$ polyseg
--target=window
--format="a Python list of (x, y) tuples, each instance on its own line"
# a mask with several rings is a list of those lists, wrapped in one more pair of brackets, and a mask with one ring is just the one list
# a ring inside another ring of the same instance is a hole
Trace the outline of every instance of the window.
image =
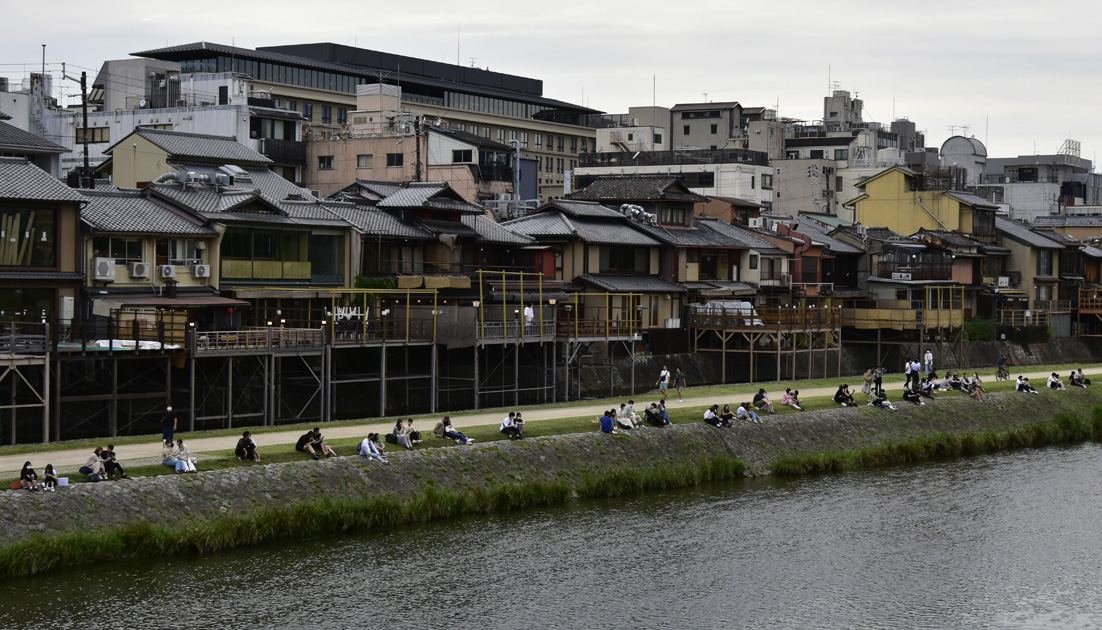
[(348, 110), (345, 108), (338, 108), (338, 114), (337, 123), (342, 125), (347, 124), (347, 118)]
[(581, 141), (581, 153), (587, 153), (588, 151), (588, 139), (583, 138)]
[(227, 105), (229, 101), (228, 92), (228, 86), (219, 86), (218, 91), (218, 105)]
[(662, 134), (656, 133), (653, 136), (653, 143), (657, 145), (662, 144), (663, 140)]
[(323, 155), (318, 157), (318, 170), (334, 170), (334, 156), (330, 155)]
[(562, 158), (558, 158), (557, 161), (557, 172), (561, 174), (562, 173), (564, 172), (564, 159)]
[(647, 269), (647, 263), (648, 249), (644, 247), (639, 247), (620, 245), (613, 246), (602, 246), (600, 252), (600, 269), (601, 273), (614, 272), (636, 272)]
[(142, 240), (138, 238), (108, 237), (94, 237), (93, 242), (94, 257), (115, 258), (115, 265), (126, 265), (130, 263), (142, 261)]
[(1053, 250), (1038, 250), (1037, 257), (1037, 276), (1053, 276)]
[(713, 124), (711, 125), (710, 126), (710, 132), (713, 136), (714, 135), (718, 133), (718, 126), (717, 124)]
[(773, 175), (769, 174), (761, 174), (761, 188), (767, 190), (771, 190), (773, 183)]
[(814, 159), (823, 159), (824, 155), (824, 151), (820, 149), (818, 150), (809, 150), (809, 158)]
[[(92, 128), (88, 130), (88, 142), (92, 144), (99, 143), (105, 143), (110, 142), (110, 129), (106, 127), (101, 128)], [(83, 144), (86, 130), (79, 127), (76, 131), (76, 144)]]
[(563, 152), (564, 150), (564, 142), (565, 138), (562, 136), (558, 136), (557, 141), (557, 151), (559, 152)]
[(304, 103), (303, 108), (303, 114), (305, 118), (309, 121), (313, 121), (313, 103)]
[(286, 109), (289, 111), (297, 111), (297, 109), (298, 105), (296, 101), (288, 101), (287, 104)]
[(660, 210), (660, 220), (663, 225), (672, 225), (683, 226), (688, 224), (689, 213), (685, 208), (677, 207), (662, 207)]
[(358, 154), (357, 157), (357, 169), (369, 169), (373, 168), (373, 154)]
[(332, 124), (332, 107), (327, 105), (322, 105), (322, 115), (321, 122), (324, 124)]
[(715, 174), (711, 172), (701, 172), (697, 173), (687, 173), (683, 174), (683, 180), (686, 186), (693, 188), (709, 188), (715, 186)]
[(498, 142), (504, 143), (505, 141), (505, 130), (501, 128), (500, 127), (497, 131), (497, 138)]
[(535, 148), (538, 150), (542, 149), (542, 143), (543, 135), (541, 134), (535, 134)]
[(834, 160), (848, 160), (848, 149), (835, 149), (834, 154)]
[(683, 135), (687, 136), (690, 135), (690, 126), (688, 125), (684, 125), (683, 128)]
[(515, 130), (510, 130), (509, 133), (509, 139), (512, 140), (517, 140), (517, 131)]
[(834, 118), (838, 117), (838, 113), (837, 111), (834, 111), (830, 112), (828, 117), (830, 118)]
[(529, 145), (529, 132), (522, 132), (520, 136), (520, 144), (521, 148), (527, 149)]
[(473, 163), (473, 151), (469, 148), (464, 150), (452, 150), (452, 163)]
[(404, 154), (400, 153), (387, 153), (387, 167), (402, 167), (404, 164)]
[(627, 141), (631, 142), (632, 141), (634, 140), (633, 135), (632, 133), (628, 133), (627, 136)]
[(759, 264), (758, 255), (759, 254), (751, 253), (749, 255), (749, 267), (752, 271), (758, 269)]
[(9, 226), (5, 243), (8, 255), (1, 264), (5, 266), (23, 266), (52, 267), (56, 265), (55, 211), (51, 209), (5, 209), (0, 212), (0, 224)]
[(570, 138), (570, 151), (573, 155), (577, 153), (578, 145), (578, 138)]
[(202, 250), (199, 239), (158, 239), (155, 243), (155, 263), (159, 265), (188, 266), (202, 263)]
[(755, 176), (751, 175), (750, 182), (750, 188), (753, 189), (755, 188)]

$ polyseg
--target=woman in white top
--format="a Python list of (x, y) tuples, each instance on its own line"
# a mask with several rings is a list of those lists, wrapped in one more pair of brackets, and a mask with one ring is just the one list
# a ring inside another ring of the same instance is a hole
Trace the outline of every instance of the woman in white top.
[(182, 439), (178, 439), (176, 446), (172, 454), (172, 458), (184, 463), (184, 472), (188, 472), (193, 473), (197, 472), (195, 465), (195, 459), (190, 454), (189, 448)]
[(1048, 387), (1051, 389), (1060, 390), (1064, 390), (1065, 388), (1058, 376), (1054, 371), (1048, 378)]
[(383, 463), (389, 463), (382, 455), (378, 445), (376, 441), (377, 437), (377, 433), (372, 433), (361, 442), (358, 450), (361, 455), (370, 459), (375, 459)]
[(626, 408), (626, 404), (622, 403), (617, 411), (616, 418), (617, 423), (622, 427), (626, 429), (633, 429), (637, 428), (636, 423), (636, 418), (633, 418), (634, 414), (629, 413)]

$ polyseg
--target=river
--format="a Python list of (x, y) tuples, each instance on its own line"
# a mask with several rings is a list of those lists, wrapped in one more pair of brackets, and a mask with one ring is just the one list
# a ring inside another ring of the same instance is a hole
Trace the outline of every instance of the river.
[(133, 560), (58, 571), (45, 576), (0, 582), (0, 628), (217, 628), (221, 627), (312, 628), (1088, 628), (1102, 626), (1102, 465), (1102, 444), (1019, 451), (919, 466), (788, 479), (757, 479), (619, 499), (589, 500), (554, 508), (462, 518), (377, 532), (265, 545), (206, 557)]

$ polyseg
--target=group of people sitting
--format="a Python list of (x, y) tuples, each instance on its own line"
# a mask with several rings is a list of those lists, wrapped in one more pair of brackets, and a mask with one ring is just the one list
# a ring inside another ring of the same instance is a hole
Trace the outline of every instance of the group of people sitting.
[[(88, 475), (90, 481), (95, 482), (108, 479), (115, 480), (119, 478), (130, 479), (122, 465), (117, 462), (117, 457), (114, 451), (114, 445), (109, 445), (105, 448), (101, 447), (96, 447), (83, 466), (78, 469), (80, 473)], [(48, 466), (48, 471), (53, 468)]]
[(162, 461), (163, 465), (173, 468), (176, 474), (191, 473), (196, 473), (197, 471), (195, 464), (196, 460), (190, 453), (189, 449), (182, 439), (177, 439), (175, 444), (170, 440), (165, 440), (162, 445)]
[(45, 469), (43, 480), (40, 482), (36, 473), (32, 466), (30, 461), (26, 461), (20, 473), (19, 484), (20, 488), (33, 491), (41, 490), (48, 491), (55, 491), (58, 483), (58, 478), (52, 464), (48, 464)]
[(296, 451), (301, 452), (309, 453), (315, 460), (319, 459), (320, 455), (332, 456), (336, 455), (332, 448), (326, 443), (319, 427), (316, 427), (312, 430), (307, 432), (301, 436), (296, 443)]
[(641, 418), (635, 409), (633, 399), (625, 403), (621, 403), (620, 407), (604, 411), (597, 421), (600, 426), (600, 431), (604, 433), (618, 433), (618, 428), (625, 430), (643, 429), (647, 423), (657, 427), (663, 427), (672, 424), (668, 411), (664, 402), (655, 402), (644, 408)]

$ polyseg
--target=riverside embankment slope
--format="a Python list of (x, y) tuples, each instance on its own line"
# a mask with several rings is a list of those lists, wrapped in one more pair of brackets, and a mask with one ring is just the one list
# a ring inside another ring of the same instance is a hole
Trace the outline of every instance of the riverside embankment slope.
[[(54, 493), (0, 492), (0, 551), (28, 541), (96, 534), (152, 526), (165, 541), (164, 549), (180, 550), (169, 539), (238, 519), (237, 531), (250, 526), (242, 520), (258, 514), (285, 514), (305, 505), (331, 503), (334, 511), (354, 510), (372, 497), (392, 497), (396, 504), (416, 500), (426, 487), (462, 494), (509, 492), (511, 487), (553, 487), (563, 501), (605, 476), (667, 471), (668, 475), (717, 460), (742, 460), (749, 475), (767, 474), (779, 458), (845, 451), (918, 440), (941, 433), (964, 434), (1002, 431), (1053, 418), (1056, 413), (1069, 412), (1089, 418), (1094, 406), (1102, 404), (1102, 388), (1033, 394), (1008, 393), (992, 395), (986, 404), (962, 397), (942, 398), (921, 407), (905, 403), (896, 412), (859, 406), (768, 417), (763, 424), (744, 424), (731, 429), (717, 429), (699, 422), (618, 435), (606, 435), (595, 432), (483, 444), (462, 448), (438, 448), (393, 454), (388, 465), (352, 456), (215, 471), (134, 479), (131, 483), (79, 484)], [(183, 548), (203, 550), (285, 536), (277, 529), (241, 534), (232, 543), (188, 544)], [(331, 528), (321, 526), (315, 531), (338, 531), (356, 526), (344, 524)], [(311, 518), (324, 520), (331, 511), (311, 511)], [(425, 514), (425, 518), (447, 515), (447, 510)], [(529, 505), (547, 501), (520, 501), (511, 505)], [(0, 575), (13, 573), (10, 567), (0, 566)], [(123, 546), (119, 556), (133, 551)], [(101, 557), (114, 553), (100, 549)]]

